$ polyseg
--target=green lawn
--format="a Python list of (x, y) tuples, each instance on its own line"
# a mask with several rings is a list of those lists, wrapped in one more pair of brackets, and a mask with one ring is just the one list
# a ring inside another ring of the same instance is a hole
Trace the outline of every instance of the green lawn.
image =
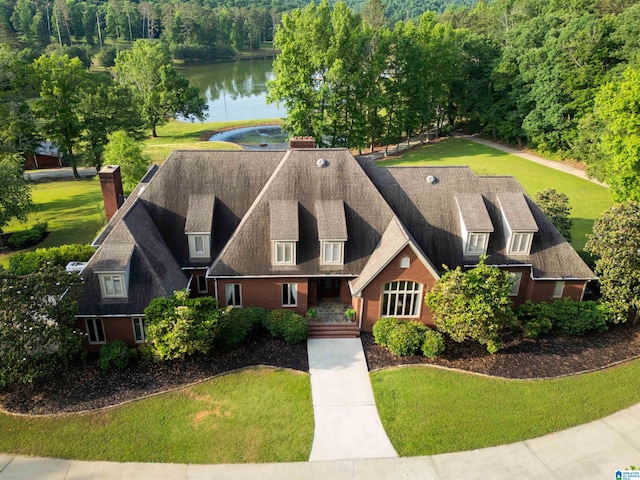
[(303, 373), (263, 368), (258, 368), (223, 376), (186, 389), (134, 402), (115, 408), (92, 413), (58, 417), (40, 418), (16, 417), (0, 413), (0, 452), (71, 459), (179, 463), (250, 463), (306, 461), (310, 452), (314, 427), (309, 376)]
[[(12, 221), (4, 230), (8, 232), (26, 229), (30, 226), (41, 222), (48, 222), (49, 234), (45, 240), (35, 248), (44, 248), (74, 243), (88, 243), (93, 240), (105, 221), (100, 183), (98, 178), (88, 180), (77, 180), (59, 181), (35, 184), (32, 191), (33, 200), (37, 207), (36, 211), (29, 215), (27, 223)], [(0, 264), (7, 266), (9, 255), (0, 255)]]
[(262, 120), (197, 123), (172, 121), (165, 125), (158, 128), (158, 138), (150, 138), (145, 141), (145, 153), (151, 156), (153, 162), (160, 163), (164, 161), (173, 150), (182, 149), (209, 149), (214, 150), (225, 149), (230, 150), (241, 149), (237, 145), (225, 142), (210, 142), (206, 140), (210, 132), (232, 127), (278, 123), (279, 119), (260, 119)]
[(572, 210), (573, 227), (571, 231), (573, 239), (572, 244), (576, 250), (582, 250), (586, 241), (586, 234), (591, 233), (594, 220), (601, 216), (602, 212), (612, 205), (608, 189), (578, 177), (552, 169), (513, 155), (481, 145), (465, 139), (449, 139), (411, 151), (396, 159), (380, 162), (379, 165), (405, 165), (409, 166), (428, 165), (468, 165), (477, 175), (510, 175), (515, 177), (522, 185), (529, 195), (533, 198), (537, 192), (546, 188), (554, 188), (568, 196)]
[(640, 359), (629, 363), (599, 372), (552, 380), (502, 380), (426, 367), (412, 367), (374, 372), (371, 376), (377, 406), (382, 422), (393, 445), (401, 456), (427, 455), (475, 449), (521, 441), (589, 422), (603, 417), (640, 402), (640, 389), (634, 388), (640, 375)]

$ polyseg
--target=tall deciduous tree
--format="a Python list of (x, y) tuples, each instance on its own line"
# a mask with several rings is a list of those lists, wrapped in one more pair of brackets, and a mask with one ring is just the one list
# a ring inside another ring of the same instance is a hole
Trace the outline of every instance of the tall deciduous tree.
[(78, 58), (70, 58), (66, 55), (61, 56), (54, 54), (48, 56), (42, 56), (35, 61), (33, 65), (35, 75), (39, 81), (40, 91), (40, 97), (34, 106), (36, 114), (42, 121), (42, 130), (46, 137), (54, 141), (57, 146), (62, 149), (65, 161), (72, 165), (74, 177), (79, 178), (77, 170), (78, 160), (74, 150), (80, 138), (84, 127), (81, 120), (79, 106), (82, 101), (88, 80), (88, 72)]
[(426, 296), (426, 304), (433, 313), (434, 322), (438, 330), (449, 335), (454, 341), (461, 342), (467, 339), (475, 340), (486, 346), (490, 353), (495, 353), (501, 346), (500, 332), (513, 318), (512, 303), (510, 297), (510, 288), (509, 274), (496, 267), (486, 265), (482, 258), (478, 266), (465, 272), (459, 267), (454, 270), (447, 270)]
[(74, 329), (75, 316), (81, 283), (79, 275), (66, 273), (62, 267), (46, 266), (38, 272), (24, 276), (19, 276), (11, 271), (0, 271), (0, 388), (9, 384), (27, 384), (41, 379), (55, 372), (81, 350), (82, 333)]
[(195, 118), (200, 120), (204, 120), (204, 113), (208, 108), (205, 102), (199, 95), (197, 88), (189, 85), (189, 81), (177, 72), (171, 64), (169, 57), (163, 50), (160, 44), (138, 39), (134, 44), (131, 50), (122, 51), (117, 54), (115, 65), (116, 80), (123, 85), (131, 88), (137, 105), (147, 127), (151, 129), (153, 137), (157, 136), (156, 126), (165, 124), (169, 119), (178, 115), (187, 119)]
[(108, 143), (105, 148), (104, 153), (104, 157), (107, 164), (119, 164), (121, 168), (123, 183), (123, 187), (126, 193), (131, 192), (142, 178), (146, 172), (151, 162), (149, 157), (143, 153), (141, 144), (121, 130), (112, 133), (108, 135)]
[(631, 317), (635, 323), (640, 316), (640, 248), (640, 202), (629, 200), (624, 203), (613, 206), (608, 210), (594, 223), (593, 234), (589, 236), (585, 250), (599, 257), (596, 261), (595, 271), (600, 279), (602, 297), (612, 310), (614, 323), (622, 323)]
[(0, 231), (10, 220), (15, 219), (22, 221), (26, 221), (28, 213), (32, 211), (34, 205), (31, 196), (30, 187), (24, 182), (22, 168), (23, 158), (18, 155), (12, 154), (0, 156)]
[(570, 230), (572, 225), (572, 220), (570, 216), (571, 207), (569, 205), (569, 198), (563, 193), (558, 192), (554, 189), (546, 189), (536, 193), (535, 199), (536, 203), (547, 217), (553, 224), (568, 242), (571, 242), (571, 234)]

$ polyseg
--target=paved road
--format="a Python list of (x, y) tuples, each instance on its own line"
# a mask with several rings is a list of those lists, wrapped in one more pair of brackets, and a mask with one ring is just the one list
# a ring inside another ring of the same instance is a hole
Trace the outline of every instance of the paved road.
[[(51, 169), (47, 169), (29, 170), (23, 173), (25, 180), (29, 181), (38, 182), (57, 179), (73, 179), (73, 170), (69, 167), (63, 167), (65, 168)], [(98, 173), (94, 167), (78, 167), (78, 172), (81, 177), (92, 177)]]

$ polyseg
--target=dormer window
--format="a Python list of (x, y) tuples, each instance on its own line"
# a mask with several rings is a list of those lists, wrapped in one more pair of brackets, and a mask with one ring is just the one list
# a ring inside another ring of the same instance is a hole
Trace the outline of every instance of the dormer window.
[(343, 265), (343, 260), (344, 242), (340, 241), (321, 241), (322, 247), (321, 246), (322, 253), (322, 264), (327, 265)]
[(509, 253), (517, 255), (528, 255), (530, 251), (533, 235), (533, 233), (523, 233), (513, 232), (511, 235)]
[(342, 200), (318, 200), (315, 204), (316, 215), (318, 227), (318, 238), (320, 242), (320, 265), (329, 266), (344, 265), (344, 260), (345, 244), (348, 238), (344, 204)]
[(489, 240), (489, 236), (494, 230), (492, 222), (487, 210), (483, 197), (479, 194), (456, 194), (456, 202), (458, 206), (461, 229), (461, 235), (463, 246), (463, 254), (466, 256), (480, 256), (486, 254)]
[(210, 258), (210, 234), (188, 234), (189, 252), (189, 258)]
[(488, 233), (468, 233), (467, 238), (465, 245), (465, 255), (481, 255), (486, 253), (488, 240)]
[(292, 266), (296, 265), (296, 246), (299, 239), (298, 203), (294, 200), (287, 200), (283, 201), (274, 201), (269, 203), (270, 223), (270, 237), (273, 247), (272, 265), (276, 266)]
[(127, 292), (125, 280), (125, 273), (98, 273), (98, 276), (100, 284), (102, 298), (127, 298)]
[(534, 217), (530, 210), (528, 202), (523, 193), (502, 193), (498, 195), (498, 201), (501, 211), (506, 239), (507, 255), (529, 255), (530, 253), (534, 234), (538, 231), (538, 227)]
[(189, 200), (188, 210), (185, 223), (185, 233), (188, 239), (189, 258), (193, 260), (202, 260), (209, 259), (211, 255), (211, 234), (213, 227), (213, 217), (215, 200), (215, 196), (208, 194), (190, 194)]
[(296, 265), (296, 253), (295, 242), (283, 242), (279, 241), (274, 243), (274, 259), (273, 263), (277, 265)]

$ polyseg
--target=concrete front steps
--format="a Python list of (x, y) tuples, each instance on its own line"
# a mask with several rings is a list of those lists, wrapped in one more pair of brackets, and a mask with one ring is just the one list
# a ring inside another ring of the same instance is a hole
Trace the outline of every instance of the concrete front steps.
[(313, 339), (328, 338), (358, 338), (360, 335), (359, 329), (356, 322), (335, 322), (329, 323), (313, 322), (309, 322), (310, 327), (309, 338)]

